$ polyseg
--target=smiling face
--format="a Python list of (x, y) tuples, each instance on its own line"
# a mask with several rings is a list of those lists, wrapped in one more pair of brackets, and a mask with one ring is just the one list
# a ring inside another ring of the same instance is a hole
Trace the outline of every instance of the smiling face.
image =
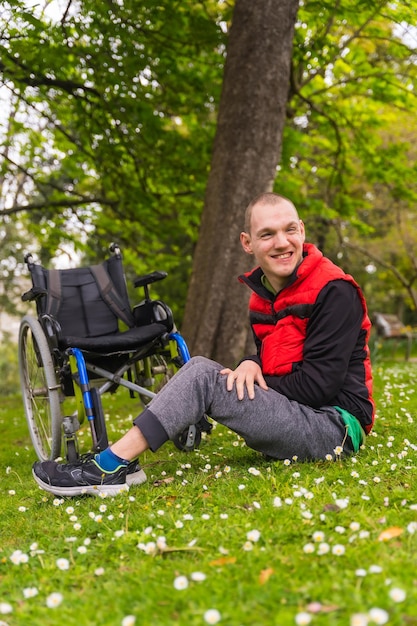
[(253, 254), (273, 288), (278, 292), (287, 284), (289, 278), (296, 268), (302, 261), (303, 244), (305, 240), (304, 224), (299, 218), (294, 205), (289, 201), (278, 196), (273, 196), (268, 199), (264, 199), (254, 205), (251, 210), (249, 232), (241, 232), (240, 239), (244, 250), (249, 254)]

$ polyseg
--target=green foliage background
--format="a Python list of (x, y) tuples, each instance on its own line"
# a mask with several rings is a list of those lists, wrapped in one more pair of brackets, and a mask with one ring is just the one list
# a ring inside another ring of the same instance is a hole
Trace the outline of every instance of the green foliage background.
[[(157, 285), (155, 295), (169, 299), (180, 325), (203, 205), (222, 83), (228, 33), (233, 15), (233, 3), (210, 1), (187, 3), (154, 0), (99, 3), (88, 0), (51, 15), (49, 3), (30, 7), (22, 0), (1, 4), (3, 56), (0, 64), (6, 115), (1, 121), (2, 149), (0, 156), (1, 276), (8, 293), (17, 287), (24, 249), (34, 249), (45, 264), (58, 254), (72, 262), (103, 259), (109, 243), (117, 240), (124, 252), (129, 277), (155, 269), (166, 269), (171, 279)], [(297, 19), (282, 158), (277, 170), (275, 189), (293, 199), (308, 227), (308, 237), (370, 290), (373, 308), (397, 312), (416, 324), (416, 158), (416, 1), (344, 0), (337, 2), (301, 1)], [(377, 268), (371, 275), (365, 268), (371, 263)]]

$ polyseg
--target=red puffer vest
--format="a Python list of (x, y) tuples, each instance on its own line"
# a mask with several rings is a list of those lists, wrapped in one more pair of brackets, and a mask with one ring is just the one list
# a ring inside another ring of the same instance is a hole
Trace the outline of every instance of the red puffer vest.
[[(371, 326), (364, 297), (356, 281), (328, 259), (312, 244), (304, 244), (305, 258), (297, 270), (296, 280), (279, 292), (274, 302), (252, 292), (249, 305), (252, 328), (255, 334), (261, 342), (260, 356), (262, 364), (262, 370), (265, 375), (283, 375), (291, 373), (294, 364), (303, 360), (303, 350), (307, 324), (314, 304), (320, 291), (332, 280), (339, 279), (348, 281), (356, 287), (362, 301), (364, 312), (362, 327), (369, 334)], [(366, 369), (370, 373), (370, 361)]]

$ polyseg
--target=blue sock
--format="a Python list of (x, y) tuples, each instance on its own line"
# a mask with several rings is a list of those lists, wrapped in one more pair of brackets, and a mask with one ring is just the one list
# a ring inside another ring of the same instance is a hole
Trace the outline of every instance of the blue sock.
[(120, 465), (128, 465), (128, 461), (118, 456), (111, 451), (110, 446), (102, 452), (94, 456), (95, 462), (106, 472), (112, 472), (116, 470)]

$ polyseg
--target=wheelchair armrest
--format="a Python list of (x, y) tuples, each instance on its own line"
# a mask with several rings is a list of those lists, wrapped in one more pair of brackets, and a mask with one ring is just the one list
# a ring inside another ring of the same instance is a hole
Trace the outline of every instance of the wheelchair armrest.
[(135, 325), (138, 327), (156, 323), (163, 324), (168, 332), (171, 332), (174, 326), (172, 311), (168, 305), (161, 301), (149, 301), (145, 301), (137, 305), (133, 309), (133, 314), (135, 321)]
[(25, 292), (21, 297), (22, 301), (35, 301), (44, 296), (47, 295), (47, 290), (39, 287), (32, 287), (29, 291)]
[(137, 277), (134, 281), (134, 287), (142, 287), (155, 282), (162, 280), (168, 276), (167, 272), (161, 271), (154, 271), (154, 272), (144, 275)]

